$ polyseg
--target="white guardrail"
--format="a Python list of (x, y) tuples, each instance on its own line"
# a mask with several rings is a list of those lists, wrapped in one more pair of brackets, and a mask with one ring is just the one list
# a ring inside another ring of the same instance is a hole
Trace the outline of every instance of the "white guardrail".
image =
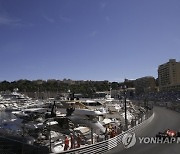
[(153, 119), (154, 117), (154, 112), (149, 118), (145, 120), (141, 123), (135, 126), (120, 134), (115, 137), (104, 141), (89, 145), (84, 147), (71, 150), (62, 152), (58, 154), (101, 154), (107, 152), (112, 149), (116, 147), (117, 146), (122, 145), (122, 139), (124, 135), (124, 134), (132, 132), (136, 132), (138, 129), (143, 128), (149, 124)]

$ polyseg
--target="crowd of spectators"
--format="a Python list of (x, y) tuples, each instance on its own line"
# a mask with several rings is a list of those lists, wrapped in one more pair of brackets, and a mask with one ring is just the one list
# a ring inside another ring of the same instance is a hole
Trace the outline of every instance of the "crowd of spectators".
[(153, 92), (139, 95), (135, 97), (135, 99), (142, 100), (148, 99), (150, 101), (158, 101), (169, 102), (167, 101), (172, 102), (179, 102), (180, 104), (180, 91), (163, 91), (161, 92)]
[(78, 132), (77, 136), (76, 136), (71, 133), (70, 135), (70, 139), (66, 134), (64, 142), (64, 151), (77, 148), (80, 148), (82, 139), (82, 137)]

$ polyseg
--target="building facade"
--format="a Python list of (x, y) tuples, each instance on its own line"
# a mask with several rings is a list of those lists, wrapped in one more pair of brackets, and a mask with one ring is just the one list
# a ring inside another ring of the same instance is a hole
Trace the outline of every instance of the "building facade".
[(155, 78), (151, 76), (148, 76), (144, 77), (136, 79), (134, 83), (136, 91), (136, 94), (146, 93), (151, 92), (156, 90), (156, 85)]
[(180, 90), (180, 62), (176, 62), (176, 60), (174, 59), (170, 59), (169, 62), (163, 64), (158, 67), (158, 73), (159, 89), (160, 91), (167, 90)]

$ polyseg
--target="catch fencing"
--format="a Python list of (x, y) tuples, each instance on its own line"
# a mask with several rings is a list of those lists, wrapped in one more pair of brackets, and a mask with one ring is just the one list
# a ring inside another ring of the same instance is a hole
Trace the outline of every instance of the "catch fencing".
[(152, 120), (154, 116), (154, 114), (152, 110), (148, 112), (147, 113), (142, 120), (142, 122), (138, 124), (124, 132), (118, 135), (113, 138), (100, 142), (93, 144), (80, 148), (66, 151), (59, 153), (60, 154), (100, 154), (105, 153), (110, 150), (120, 145), (122, 145), (122, 139), (124, 135), (124, 134), (132, 132), (134, 132), (140, 128), (142, 128), (148, 125)]

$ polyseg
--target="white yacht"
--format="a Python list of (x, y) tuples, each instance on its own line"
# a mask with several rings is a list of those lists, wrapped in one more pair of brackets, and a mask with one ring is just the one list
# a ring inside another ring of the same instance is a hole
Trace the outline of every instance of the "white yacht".
[(114, 103), (107, 103), (106, 105), (106, 109), (107, 108), (109, 112), (118, 112), (122, 109), (121, 108), (120, 104)]

